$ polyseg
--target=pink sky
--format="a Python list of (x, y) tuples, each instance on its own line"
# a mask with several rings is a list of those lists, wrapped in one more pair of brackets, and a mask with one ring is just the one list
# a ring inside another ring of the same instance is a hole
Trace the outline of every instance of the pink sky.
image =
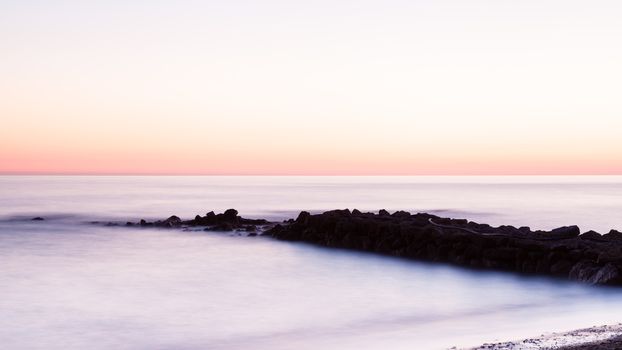
[(20, 2), (0, 4), (0, 43), (4, 49), (0, 59), (0, 174), (299, 174), (303, 175), (566, 174), (622, 174), (622, 103), (622, 55), (622, 6), (617, 1), (591, 7), (560, 0), (509, 3), (490, 0), (419, 2), (401, 0), (336, 2), (325, 0), (294, 4), (279, 0), (255, 3), (246, 1), (153, 3), (110, 1), (85, 6), (83, 2), (69, 0), (63, 8)]
[(53, 150), (37, 150), (31, 154), (24, 153), (0, 154), (1, 172), (7, 174), (154, 174), (225, 175), (524, 175), (557, 175), (561, 174), (592, 175), (622, 174), (622, 164), (603, 157), (577, 157), (518, 155), (487, 157), (483, 155), (467, 155), (463, 157), (440, 155), (436, 159), (432, 156), (414, 155), (403, 151), (390, 154), (382, 152), (363, 154), (318, 154), (301, 152), (297, 154), (246, 154), (242, 152), (233, 152), (225, 154), (213, 154), (209, 152), (200, 152), (177, 154), (173, 152), (164, 153), (110, 152), (74, 152), (63, 154)]

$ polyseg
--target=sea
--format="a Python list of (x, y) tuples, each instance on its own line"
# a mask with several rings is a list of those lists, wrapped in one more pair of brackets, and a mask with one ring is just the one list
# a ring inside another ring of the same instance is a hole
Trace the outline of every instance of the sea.
[(296, 217), (300, 210), (315, 212), (345, 208), (376, 212), (381, 209), (424, 212), (496, 225), (515, 225), (547, 230), (566, 225), (578, 225), (582, 231), (595, 230), (604, 234), (611, 229), (622, 230), (622, 177), (612, 176), (353, 177), (219, 176), (10, 176), (0, 176), (0, 349), (184, 350), (213, 349), (299, 350), (338, 349), (434, 349), (463, 348), (491, 342), (534, 337), (546, 333), (622, 322), (622, 288), (590, 286), (558, 279), (470, 269), (275, 240), (265, 237), (248, 237), (230, 232), (211, 232), (104, 226), (92, 222), (164, 219), (173, 214), (188, 220), (198, 214), (235, 208), (244, 217), (278, 221)]

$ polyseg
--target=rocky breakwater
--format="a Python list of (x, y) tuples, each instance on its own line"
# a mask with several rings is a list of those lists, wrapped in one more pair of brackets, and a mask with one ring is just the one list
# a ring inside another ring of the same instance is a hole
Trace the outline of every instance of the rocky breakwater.
[(502, 226), (498, 227), (457, 219), (442, 218), (434, 215), (420, 213), (416, 214), (400, 211), (391, 214), (383, 209), (377, 214), (344, 209), (331, 211), (315, 215), (302, 211), (295, 220), (290, 220), (269, 229), (264, 234), (280, 240), (307, 242), (323, 246), (373, 252), (392, 256), (422, 260), (444, 262), (476, 268), (507, 270), (530, 274), (550, 275), (593, 284), (622, 285), (622, 233), (615, 230), (603, 235), (592, 231), (582, 234), (577, 226), (562, 227), (551, 231), (533, 231), (527, 227)]
[(206, 231), (233, 231), (233, 230), (249, 232), (250, 237), (256, 235), (256, 231), (260, 230), (271, 223), (264, 219), (252, 219), (244, 218), (238, 215), (238, 211), (234, 209), (227, 209), (224, 213), (216, 214), (212, 211), (208, 212), (205, 216), (196, 215), (194, 219), (190, 220), (183, 220), (174, 215), (164, 220), (150, 222), (143, 219), (137, 223), (127, 222), (126, 226), (154, 227), (167, 228), (201, 227)]

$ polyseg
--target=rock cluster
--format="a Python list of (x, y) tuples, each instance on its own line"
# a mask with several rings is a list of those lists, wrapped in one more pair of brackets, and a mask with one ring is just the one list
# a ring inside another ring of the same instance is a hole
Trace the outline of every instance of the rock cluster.
[(149, 222), (143, 219), (137, 224), (129, 222), (125, 225), (132, 226), (136, 225), (144, 227), (176, 228), (185, 227), (203, 227), (207, 231), (224, 231), (241, 230), (251, 232), (256, 232), (258, 226), (269, 224), (268, 220), (260, 219), (249, 219), (240, 217), (236, 209), (227, 209), (224, 213), (216, 214), (212, 211), (203, 216), (198, 215), (192, 220), (183, 221), (178, 217), (174, 215), (164, 220), (160, 220), (153, 222)]
[(392, 213), (381, 209), (378, 214), (364, 213), (358, 210), (335, 210), (315, 215), (302, 211), (297, 218), (275, 225), (263, 219), (248, 219), (240, 217), (234, 208), (219, 214), (212, 212), (185, 221), (176, 216), (152, 222), (142, 220), (138, 223), (127, 222), (128, 226), (171, 228), (198, 227), (208, 231), (247, 231), (249, 236), (255, 236), (257, 231), (267, 230), (263, 234), (281, 240), (307, 242), (323, 246), (372, 252), (392, 256), (422, 260), (444, 262), (475, 268), (507, 270), (531, 274), (550, 275), (593, 284), (622, 285), (622, 233), (614, 230), (604, 235), (591, 231), (581, 234), (578, 226), (567, 226), (548, 231), (533, 231), (528, 227), (499, 226), (495, 227), (462, 219), (444, 218), (424, 213), (411, 214), (402, 210)]
[(323, 246), (373, 252), (393, 256), (423, 260), (445, 262), (476, 268), (508, 270), (524, 273), (551, 275), (594, 284), (622, 285), (622, 233), (615, 231), (602, 235), (592, 231), (582, 234), (576, 226), (563, 227), (550, 231), (533, 231), (527, 227), (502, 226), (498, 227), (461, 220), (444, 218), (428, 214), (411, 214), (402, 210), (391, 214), (383, 209), (377, 214), (344, 209), (331, 211), (315, 215), (302, 211), (297, 219), (287, 221), (268, 230), (265, 234), (280, 240), (307, 242)]

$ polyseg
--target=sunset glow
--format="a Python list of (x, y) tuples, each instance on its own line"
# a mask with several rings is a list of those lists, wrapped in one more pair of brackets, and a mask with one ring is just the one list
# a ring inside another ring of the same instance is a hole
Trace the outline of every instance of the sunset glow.
[(5, 1), (0, 4), (0, 97), (0, 174), (111, 174), (422, 175), (445, 174), (622, 174), (622, 148), (619, 134), (622, 129), (622, 44), (622, 5), (614, 1), (579, 2), (554, 0), (510, 2), (487, 0), (467, 2), (455, 0), (434, 1), (318, 1), (294, 6), (286, 1), (249, 2), (227, 1), (132, 2), (112, 1), (95, 4), (73, 1)]

